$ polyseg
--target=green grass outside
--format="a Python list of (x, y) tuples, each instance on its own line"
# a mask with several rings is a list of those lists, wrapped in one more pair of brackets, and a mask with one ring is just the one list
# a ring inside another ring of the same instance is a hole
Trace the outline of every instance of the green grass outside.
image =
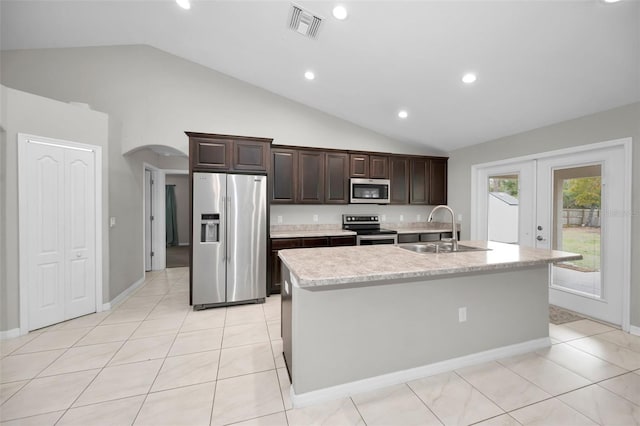
[(583, 254), (583, 259), (578, 261), (564, 262), (582, 269), (586, 272), (591, 271), (600, 271), (600, 228), (584, 227), (563, 227), (563, 240), (562, 251), (578, 253)]

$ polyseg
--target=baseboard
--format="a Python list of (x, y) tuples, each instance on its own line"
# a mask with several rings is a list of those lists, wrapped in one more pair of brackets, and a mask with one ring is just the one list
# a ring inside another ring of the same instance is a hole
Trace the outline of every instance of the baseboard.
[(630, 325), (629, 329), (629, 333), (633, 335), (640, 336), (640, 327), (636, 326)]
[(359, 393), (373, 390), (414, 380), (446, 372), (473, 365), (534, 351), (551, 345), (550, 339), (546, 337), (516, 344), (497, 348), (423, 366), (386, 374), (300, 394), (296, 394), (292, 385), (290, 389), (291, 399), (294, 407), (301, 407), (327, 401), (347, 397)]
[(144, 282), (145, 278), (143, 277), (131, 285), (112, 300), (109, 302), (103, 304), (103, 310), (110, 310), (115, 308), (127, 298), (130, 294), (141, 286)]
[(20, 328), (15, 328), (8, 330), (4, 331), (0, 331), (0, 340), (4, 340), (13, 338), (21, 336), (20, 335)]

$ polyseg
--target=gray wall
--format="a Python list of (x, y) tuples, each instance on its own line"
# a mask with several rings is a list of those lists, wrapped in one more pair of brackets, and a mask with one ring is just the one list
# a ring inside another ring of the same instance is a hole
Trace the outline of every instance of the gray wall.
[(188, 175), (171, 175), (167, 174), (165, 180), (165, 185), (175, 185), (175, 191), (177, 211), (178, 234), (179, 245), (188, 245), (190, 242), (189, 215), (189, 179)]
[[(631, 220), (632, 224), (632, 260), (637, 258), (640, 251), (640, 176), (637, 172), (640, 167), (640, 102), (630, 105), (583, 117), (454, 151), (450, 153), (448, 182), (449, 188), (448, 197), (450, 205), (466, 219), (470, 218), (471, 204), (471, 165), (478, 164), (582, 145), (629, 137), (633, 137), (633, 187)], [(632, 261), (631, 282), (631, 325), (640, 326), (640, 263)], [(470, 234), (469, 220), (462, 220), (461, 237), (468, 238)]]
[[(0, 240), (2, 244), (2, 267), (0, 274), (0, 331), (4, 331), (18, 328), (19, 308), (19, 249), (18, 218), (20, 213), (18, 209), (18, 178), (17, 133), (24, 133), (89, 144), (102, 147), (102, 176), (103, 184), (102, 211), (105, 218), (108, 214), (108, 176), (107, 159), (109, 155), (108, 136), (108, 116), (102, 113), (0, 86), (3, 107), (0, 124), (3, 131), (1, 166), (2, 176), (0, 187), (2, 215), (0, 217)], [(104, 299), (108, 300), (109, 266), (109, 234), (106, 220), (102, 223), (103, 239), (103, 289)]]
[[(147, 46), (113, 46), (101, 47), (0, 51), (0, 82), (9, 87), (66, 102), (71, 101), (84, 102), (109, 115), (109, 149), (105, 157), (109, 183), (107, 224), (109, 216), (116, 217), (117, 227), (108, 229), (109, 245), (109, 290), (105, 293), (110, 301), (144, 276), (143, 225), (143, 162), (165, 169), (187, 169), (186, 159), (158, 156), (144, 147), (151, 145), (171, 146), (186, 155), (188, 143), (184, 131), (209, 132), (274, 138), (275, 144), (381, 151), (426, 155), (443, 153), (423, 147), (404, 144), (204, 67)], [(24, 117), (30, 121), (38, 118), (31, 114)], [(7, 216), (8, 227), (14, 218)], [(7, 164), (15, 160), (8, 157)]]

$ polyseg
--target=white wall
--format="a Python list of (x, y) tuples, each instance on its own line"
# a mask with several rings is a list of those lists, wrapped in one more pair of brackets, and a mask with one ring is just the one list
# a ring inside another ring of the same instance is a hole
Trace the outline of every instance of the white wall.
[[(0, 239), (2, 243), (2, 267), (0, 275), (0, 332), (18, 328), (19, 285), (18, 252), (19, 245), (18, 218), (21, 213), (18, 209), (17, 133), (24, 133), (101, 146), (103, 150), (102, 174), (103, 186), (103, 217), (108, 218), (108, 192), (108, 116), (103, 113), (0, 86), (3, 107), (0, 124), (3, 130), (2, 151), (2, 179), (0, 183), (2, 197), (0, 223)], [(103, 281), (105, 298), (108, 293), (109, 271), (109, 232), (106, 219), (102, 222), (103, 240)]]
[(189, 245), (190, 241), (189, 216), (189, 175), (175, 175), (167, 174), (165, 178), (165, 185), (175, 185), (175, 191), (177, 211), (178, 234), (179, 244), (182, 245)]
[[(588, 144), (629, 137), (633, 137), (633, 176), (632, 211), (627, 213), (631, 215), (632, 229), (632, 259), (637, 259), (640, 252), (640, 172), (640, 102), (629, 105), (503, 138), (451, 152), (448, 167), (448, 200), (457, 212), (468, 218), (470, 214), (471, 169), (472, 165)], [(632, 261), (631, 280), (631, 325), (640, 326), (640, 263)], [(461, 230), (462, 238), (468, 238), (470, 234), (469, 220), (463, 222)]]

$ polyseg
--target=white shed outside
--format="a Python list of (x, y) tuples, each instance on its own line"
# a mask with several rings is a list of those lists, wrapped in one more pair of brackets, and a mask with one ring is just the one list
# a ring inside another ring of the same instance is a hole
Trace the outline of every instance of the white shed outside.
[(518, 199), (504, 192), (489, 192), (488, 214), (488, 240), (507, 243), (518, 243), (518, 226), (519, 204)]

